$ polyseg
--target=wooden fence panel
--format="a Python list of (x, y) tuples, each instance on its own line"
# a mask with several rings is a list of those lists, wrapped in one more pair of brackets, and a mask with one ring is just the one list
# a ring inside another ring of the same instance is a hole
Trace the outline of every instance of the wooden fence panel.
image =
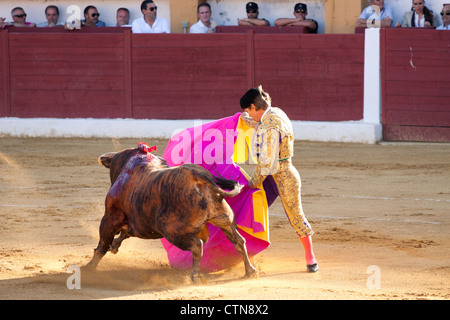
[(132, 35), (132, 50), (133, 116), (137, 118), (172, 119), (215, 119), (229, 116), (239, 111), (239, 99), (246, 88), (247, 75), (246, 70), (246, 35), (206, 34), (200, 35), (154, 35), (150, 39), (148, 35)]
[(7, 31), (1, 31), (0, 34), (0, 117), (10, 117), (10, 101), (9, 96), (10, 98), (9, 81), (9, 56), (8, 35)]
[(5, 38), (7, 41), (7, 35), (5, 36), (6, 32), (0, 32), (0, 98), (0, 117), (5, 117), (10, 115), (6, 112), (6, 106), (5, 101), (6, 91), (4, 87), (5, 79), (4, 80), (5, 74), (4, 69), (6, 64), (4, 60), (5, 60), (5, 50), (7, 50), (7, 46), (5, 43)]
[(450, 80), (447, 75), (450, 71), (450, 33), (438, 30), (386, 29), (382, 31), (382, 66), (383, 108), (382, 112), (383, 134), (383, 140), (450, 142)]
[(27, 118), (40, 117), (71, 118), (125, 118), (124, 65), (124, 39), (123, 34), (83, 34), (63, 32), (59, 33), (9, 33), (10, 61), (11, 116)]
[(263, 84), (265, 89), (274, 97), (273, 104), (281, 106), (292, 119), (301, 120), (334, 121), (359, 120), (363, 119), (364, 40), (363, 35), (302, 35), (269, 35), (255, 34), (255, 81), (259, 84)]

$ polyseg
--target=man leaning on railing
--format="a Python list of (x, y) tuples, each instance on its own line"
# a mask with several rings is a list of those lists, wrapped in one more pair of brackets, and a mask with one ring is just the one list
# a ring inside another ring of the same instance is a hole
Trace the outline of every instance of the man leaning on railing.
[(361, 14), (356, 23), (356, 27), (369, 27), (388, 28), (393, 26), (393, 17), (394, 17), (392, 8), (388, 5), (385, 5), (385, 0), (369, 0), (370, 5), (363, 10)]

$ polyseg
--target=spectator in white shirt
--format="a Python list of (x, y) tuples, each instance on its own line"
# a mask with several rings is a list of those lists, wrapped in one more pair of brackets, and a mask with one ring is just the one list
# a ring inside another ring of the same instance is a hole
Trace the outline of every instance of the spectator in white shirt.
[(191, 26), (190, 31), (190, 33), (214, 33), (215, 29), (216, 23), (211, 21), (211, 8), (209, 4), (207, 3), (200, 3), (197, 8), (197, 15), (199, 19), (198, 22)]
[(434, 27), (438, 26), (438, 20), (436, 15), (429, 9), (425, 5), (425, 0), (412, 0), (412, 7), (410, 11), (405, 12), (402, 23), (398, 22), (395, 25), (395, 27), (427, 27), (434, 26)]
[(152, 0), (144, 0), (141, 5), (141, 12), (143, 13), (143, 17), (137, 19), (133, 21), (132, 26), (132, 33), (170, 33), (170, 29), (168, 21), (166, 19), (157, 17), (157, 7)]
[(440, 26), (435, 29), (438, 30), (450, 30), (450, 3), (443, 5), (443, 8), (440, 14), (441, 14), (443, 25)]

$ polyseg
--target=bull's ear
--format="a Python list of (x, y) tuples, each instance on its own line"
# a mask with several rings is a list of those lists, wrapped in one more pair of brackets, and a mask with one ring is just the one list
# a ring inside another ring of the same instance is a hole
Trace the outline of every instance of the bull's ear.
[(110, 152), (102, 155), (98, 158), (98, 163), (103, 166), (107, 168), (110, 168), (111, 163), (112, 159), (117, 152)]

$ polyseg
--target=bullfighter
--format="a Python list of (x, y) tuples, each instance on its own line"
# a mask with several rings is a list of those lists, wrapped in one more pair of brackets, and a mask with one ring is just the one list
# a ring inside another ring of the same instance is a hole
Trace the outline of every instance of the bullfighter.
[(298, 235), (304, 248), (308, 272), (317, 272), (319, 267), (313, 251), (312, 240), (313, 231), (302, 209), (301, 196), (301, 179), (299, 173), (292, 163), (294, 147), (294, 136), (291, 121), (280, 108), (271, 107), (271, 96), (260, 87), (251, 88), (244, 94), (240, 100), (241, 107), (244, 111), (241, 116), (248, 126), (255, 127), (254, 145), (257, 161), (255, 172), (249, 182), (249, 186), (253, 188), (260, 186), (266, 177), (271, 175), (275, 180), (284, 209), (291, 224)]

